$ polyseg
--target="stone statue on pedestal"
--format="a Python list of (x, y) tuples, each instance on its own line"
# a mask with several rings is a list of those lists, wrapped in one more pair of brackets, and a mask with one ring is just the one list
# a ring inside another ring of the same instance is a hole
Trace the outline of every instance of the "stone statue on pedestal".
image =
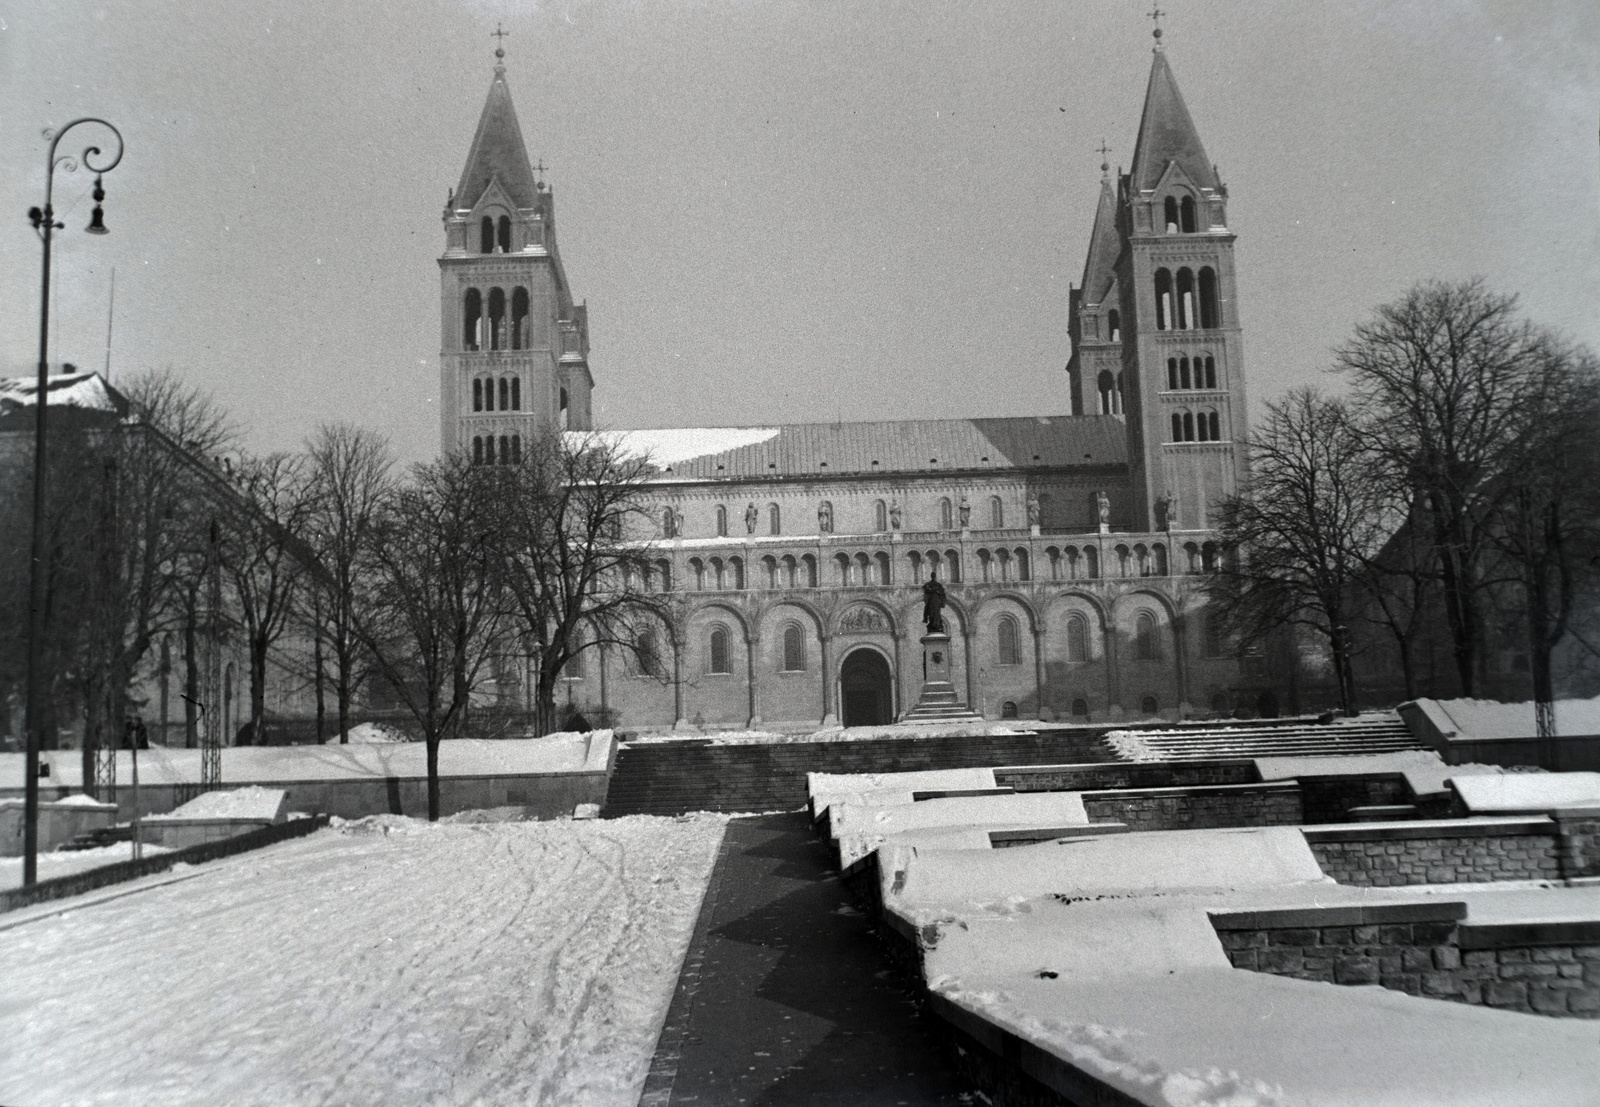
[(818, 519), (819, 533), (828, 534), (833, 532), (833, 510), (830, 502), (824, 500), (818, 508)]
[(946, 603), (946, 593), (942, 584), (938, 581), (935, 573), (923, 586), (924, 605), (923, 620), (929, 634), (944, 633), (945, 629), (942, 610)]
[(1096, 496), (1096, 505), (1098, 517), (1098, 521), (1102, 527), (1108, 526), (1110, 521), (1110, 498), (1104, 491), (1097, 491)]
[(971, 507), (966, 497), (964, 495), (960, 501), (958, 511), (960, 528), (964, 530), (968, 529), (970, 524)]
[(757, 525), (759, 520), (759, 510), (753, 501), (747, 507), (744, 517), (746, 528), (748, 534), (754, 534)]
[(889, 518), (891, 529), (897, 531), (901, 529), (903, 519), (902, 514), (902, 510), (897, 500), (892, 500), (889, 507)]

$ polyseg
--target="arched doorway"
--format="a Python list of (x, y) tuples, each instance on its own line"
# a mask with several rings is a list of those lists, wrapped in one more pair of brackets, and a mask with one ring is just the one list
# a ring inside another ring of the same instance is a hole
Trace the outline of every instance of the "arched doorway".
[(893, 722), (893, 686), (890, 666), (881, 654), (871, 648), (857, 648), (845, 658), (840, 671), (842, 722), (845, 727), (884, 725)]

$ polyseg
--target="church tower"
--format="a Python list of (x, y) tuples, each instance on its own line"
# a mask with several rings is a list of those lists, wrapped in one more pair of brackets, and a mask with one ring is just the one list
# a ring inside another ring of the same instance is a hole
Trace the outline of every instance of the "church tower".
[(1123, 246), (1119, 234), (1117, 207), (1107, 162), (1103, 162), (1100, 194), (1081, 286), (1069, 293), (1069, 332), (1072, 354), (1068, 367), (1073, 415), (1122, 415), (1121, 299), (1115, 268)]
[(556, 245), (553, 195), (530, 163), (506, 81), (503, 49), (497, 49), (493, 80), (460, 179), (444, 210), (445, 250), (441, 258), (441, 451), (462, 451), (481, 464), (520, 462), (525, 443), (562, 429), (589, 429), (592, 425), (590, 401), (593, 383), (588, 364), (589, 340), (585, 305), (574, 304)]
[[(1114, 265), (1124, 407), (1129, 443), (1133, 525), (1149, 529), (1196, 530), (1215, 527), (1220, 504), (1239, 490), (1246, 476), (1246, 403), (1242, 338), (1235, 291), (1234, 240), (1226, 221), (1227, 190), (1206, 154), (1162, 48), (1159, 29), (1131, 170), (1120, 178), (1116, 200), (1120, 253)], [(1106, 320), (1116, 313), (1102, 304), (1095, 308)], [(1091, 292), (1086, 272), (1085, 311)]]

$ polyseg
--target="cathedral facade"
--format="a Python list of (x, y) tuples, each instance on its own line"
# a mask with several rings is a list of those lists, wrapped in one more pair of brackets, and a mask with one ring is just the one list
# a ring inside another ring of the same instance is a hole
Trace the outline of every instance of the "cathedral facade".
[[(947, 589), (954, 683), (972, 709), (990, 718), (1106, 720), (1252, 714), (1274, 710), (1267, 689), (1206, 617), (1202, 581), (1217, 564), (1216, 512), (1245, 479), (1245, 382), (1226, 188), (1206, 153), (1158, 41), (1130, 171), (1103, 175), (1081, 286), (1071, 290), (1065, 412), (1054, 416), (606, 431), (655, 462), (651, 587), (671, 592), (678, 619), (627, 649), (589, 649), (566, 675), (564, 701), (588, 718), (631, 728), (860, 725), (894, 722), (914, 707), (922, 681), (921, 585), (935, 573)], [(553, 196), (532, 170), (499, 64), (461, 179), (444, 212), (441, 374), (442, 447), (486, 464), (515, 463), (530, 436), (591, 429), (588, 317), (571, 295), (556, 246)]]

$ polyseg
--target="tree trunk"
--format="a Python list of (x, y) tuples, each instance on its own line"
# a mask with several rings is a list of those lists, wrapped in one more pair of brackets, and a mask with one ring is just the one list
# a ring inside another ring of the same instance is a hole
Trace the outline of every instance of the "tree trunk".
[(314, 604), (313, 623), (313, 659), (315, 698), (316, 732), (317, 744), (323, 744), (326, 739), (325, 667), (322, 627), (320, 615), (320, 599)]
[(431, 731), (426, 738), (427, 787), (428, 793), (428, 820), (435, 823), (439, 818), (440, 792), (438, 767), (440, 739), (441, 735), (436, 731)]
[(557, 725), (557, 707), (555, 701), (556, 674), (545, 672), (542, 667), (538, 679), (535, 712), (535, 735), (540, 737), (555, 732)]
[(351, 690), (350, 670), (351, 666), (350, 649), (348, 642), (341, 641), (336, 644), (337, 662), (338, 668), (336, 690), (339, 744), (348, 744), (349, 721)]
[(195, 748), (198, 743), (198, 704), (201, 693), (198, 655), (197, 612), (193, 602), (186, 613), (184, 628), (185, 698), (185, 748)]
[(251, 744), (257, 746), (263, 745), (263, 734), (265, 707), (265, 692), (267, 647), (265, 642), (257, 641), (251, 643)]

